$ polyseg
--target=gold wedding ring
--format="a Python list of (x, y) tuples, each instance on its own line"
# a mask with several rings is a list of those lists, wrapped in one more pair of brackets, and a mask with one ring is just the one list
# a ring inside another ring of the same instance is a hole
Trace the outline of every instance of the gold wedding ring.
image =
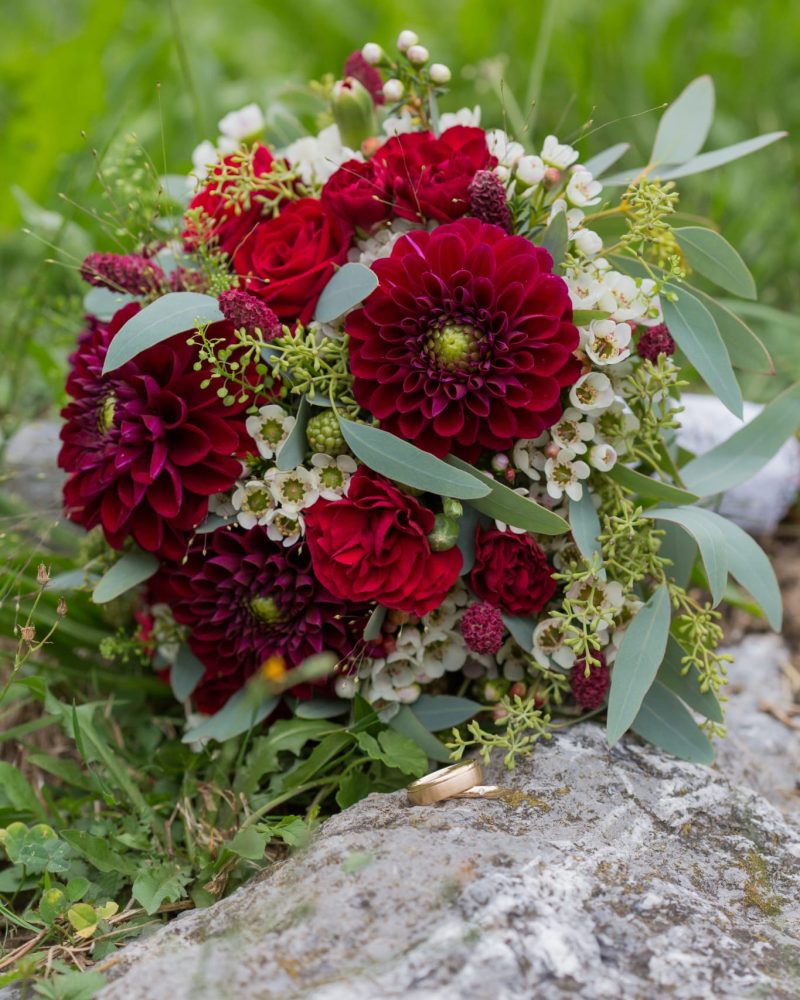
[[(483, 786), (483, 770), (477, 761), (472, 760), (461, 762), (435, 771), (411, 783), (407, 788), (409, 802), (414, 805), (429, 805), (455, 797), (485, 797), (492, 786)], [(478, 787), (482, 791), (476, 794)]]

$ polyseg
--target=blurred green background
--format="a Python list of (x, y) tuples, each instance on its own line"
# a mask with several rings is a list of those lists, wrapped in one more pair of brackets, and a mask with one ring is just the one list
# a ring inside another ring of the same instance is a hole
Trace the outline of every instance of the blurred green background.
[[(9, 430), (19, 420), (47, 412), (60, 400), (66, 356), (79, 324), (81, 287), (73, 267), (90, 248), (111, 248), (92, 216), (60, 198), (62, 192), (84, 208), (99, 204), (92, 148), (102, 153), (132, 131), (162, 166), (162, 125), (170, 172), (186, 171), (194, 144), (216, 136), (216, 122), (224, 112), (255, 99), (267, 108), (280, 98), (291, 102), (298, 86), (329, 71), (338, 75), (346, 55), (369, 39), (391, 47), (400, 28), (413, 27), (436, 59), (452, 66), (455, 80), (444, 110), (481, 101), (485, 125), (503, 125), (505, 104), (491, 80), (501, 80), (526, 113), (528, 96), (537, 97), (533, 135), (538, 142), (549, 129), (569, 139), (590, 119), (594, 123), (579, 146), (585, 157), (623, 139), (635, 144), (624, 164), (643, 162), (653, 138), (659, 106), (673, 99), (694, 76), (710, 72), (716, 82), (718, 111), (709, 148), (777, 129), (796, 130), (800, 114), (794, 83), (800, 42), (800, 9), (781, 0), (613, 0), (504, 0), (453, 0), (397, 2), (306, 0), (301, 5), (273, 0), (26, 0), (23, 4), (6, 1), (0, 8), (0, 297), (0, 427)], [(749, 394), (768, 397), (800, 370), (798, 277), (800, 228), (796, 194), (800, 175), (799, 149), (791, 136), (774, 147), (712, 173), (681, 180), (682, 210), (713, 218), (749, 263), (768, 308), (746, 316), (771, 346), (781, 372), (777, 380), (748, 379)], [(68, 267), (42, 264), (52, 251), (21, 231), (24, 225), (63, 247)]]

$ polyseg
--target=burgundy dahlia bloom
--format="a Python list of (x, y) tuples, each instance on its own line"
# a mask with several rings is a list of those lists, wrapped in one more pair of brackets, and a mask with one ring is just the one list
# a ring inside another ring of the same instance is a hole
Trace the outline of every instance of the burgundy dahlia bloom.
[(595, 653), (596, 658), (601, 662), (589, 668), (588, 677), (586, 673), (586, 661), (582, 659), (575, 662), (570, 673), (570, 683), (573, 696), (580, 707), (589, 710), (595, 710), (602, 706), (610, 685), (610, 671), (601, 653)]
[[(203, 374), (193, 370), (196, 353), (181, 335), (150, 348), (115, 371), (103, 376), (102, 369), (110, 340), (141, 307), (130, 303), (117, 312), (109, 325), (93, 322), (80, 338), (66, 386), (72, 400), (63, 410), (62, 445), (57, 464), (69, 474), (64, 487), (64, 504), (70, 518), (88, 529), (100, 524), (110, 545), (118, 549), (129, 536), (142, 548), (168, 559), (180, 559), (186, 552), (188, 534), (207, 517), (209, 495), (232, 487), (242, 469), (236, 456), (245, 453), (249, 441), (242, 413), (243, 403), (225, 407), (214, 386), (201, 388)], [(211, 335), (224, 336), (231, 328), (222, 322), (211, 327)]]
[(162, 569), (151, 585), (151, 598), (168, 604), (177, 622), (190, 627), (189, 647), (207, 669), (192, 699), (201, 711), (216, 711), (272, 655), (282, 656), (289, 667), (297, 666), (304, 658), (327, 649), (347, 658), (358, 643), (364, 624), (364, 606), (356, 607), (334, 597), (314, 576), (308, 547), (301, 544), (288, 548), (270, 539), (264, 529), (258, 526), (246, 531), (219, 529), (195, 546), (187, 562)]
[(382, 427), (441, 457), (451, 452), (470, 458), (484, 448), (502, 452), (520, 438), (534, 438), (560, 418), (562, 389), (575, 383), (582, 369), (572, 353), (580, 342), (564, 280), (552, 273), (552, 259), (546, 250), (476, 219), (463, 219), (428, 232), (415, 231), (397, 241), (390, 257), (376, 261), (372, 267), (381, 282), (362, 307), (346, 318), (354, 395), (359, 404), (380, 420)]

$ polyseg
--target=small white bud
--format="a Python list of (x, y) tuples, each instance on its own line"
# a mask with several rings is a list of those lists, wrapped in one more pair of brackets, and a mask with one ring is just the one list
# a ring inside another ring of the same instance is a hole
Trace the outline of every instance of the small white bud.
[(378, 43), (369, 42), (363, 46), (361, 54), (367, 63), (374, 66), (379, 64), (382, 59), (384, 54), (381, 47)]
[(431, 81), (436, 84), (446, 84), (451, 80), (452, 76), (450, 68), (443, 64), (439, 63), (435, 63), (430, 66), (429, 73)]
[(390, 103), (394, 103), (398, 101), (402, 98), (404, 91), (403, 83), (399, 79), (391, 78), (384, 83), (382, 90), (385, 100)]
[(404, 53), (413, 46), (417, 45), (419, 39), (417, 34), (410, 30), (404, 30), (400, 32), (397, 41), (397, 47), (399, 51)]
[(428, 61), (430, 53), (424, 46), (418, 45), (412, 45), (405, 53), (408, 59), (413, 65), (422, 66)]
[(528, 155), (520, 158), (517, 164), (517, 177), (523, 183), (531, 187), (539, 184), (543, 179), (545, 175), (545, 167), (541, 158), (535, 155)]

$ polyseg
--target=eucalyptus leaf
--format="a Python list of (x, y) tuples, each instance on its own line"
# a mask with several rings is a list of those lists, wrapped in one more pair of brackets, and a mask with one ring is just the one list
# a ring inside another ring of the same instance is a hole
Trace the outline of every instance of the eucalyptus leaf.
[(644, 697), (641, 708), (631, 726), (634, 732), (657, 747), (683, 760), (703, 764), (712, 764), (714, 757), (713, 748), (708, 738), (699, 727), (678, 697), (657, 680)]
[(372, 470), (406, 486), (457, 499), (467, 500), (488, 495), (489, 487), (475, 474), (452, 467), (451, 463), (443, 461), (392, 434), (374, 427), (339, 417), (339, 424), (346, 442), (354, 454)]
[(698, 553), (697, 545), (693, 538), (681, 527), (674, 523), (662, 521), (660, 527), (664, 532), (660, 543), (659, 555), (670, 560), (671, 564), (668, 569), (669, 576), (680, 586), (686, 587), (689, 583)]
[(133, 296), (127, 293), (119, 293), (103, 287), (94, 287), (84, 296), (83, 307), (85, 312), (104, 322), (110, 321), (116, 312), (125, 305), (135, 300)]
[(688, 264), (693, 269), (720, 287), (736, 295), (754, 300), (757, 295), (755, 282), (749, 270), (737, 251), (722, 235), (711, 229), (693, 226), (673, 229), (674, 234)]
[(676, 342), (700, 376), (731, 412), (741, 419), (743, 411), (742, 395), (734, 374), (728, 353), (712, 315), (700, 301), (683, 287), (667, 283), (666, 291), (675, 295), (674, 301), (666, 295), (662, 296), (662, 307), (665, 321)]
[(590, 158), (582, 164), (583, 168), (591, 173), (596, 178), (601, 177), (604, 172), (621, 158), (630, 149), (630, 143), (622, 142), (612, 146)]
[(114, 337), (109, 346), (103, 368), (103, 374), (113, 371), (145, 350), (178, 334), (194, 330), (198, 323), (214, 323), (224, 319), (216, 299), (208, 295), (195, 292), (171, 292), (157, 299), (132, 316)]
[(447, 464), (471, 474), (488, 487), (488, 494), (468, 501), (475, 509), (489, 517), (533, 533), (552, 535), (565, 534), (570, 528), (565, 520), (551, 511), (502, 484), (455, 456), (451, 455), (446, 460)]
[[(671, 165), (666, 168), (652, 171), (655, 176), (664, 181), (701, 173), (729, 163), (762, 149), (788, 135), (784, 130), (765, 134), (726, 147), (700, 154), (679, 165)], [(626, 186), (651, 168), (642, 166), (621, 172), (603, 179), (603, 185), (607, 187), (616, 186)]]
[(381, 634), (381, 629), (387, 613), (387, 608), (379, 603), (370, 616), (364, 629), (363, 637), (365, 641), (371, 642), (377, 639)]
[(308, 447), (306, 435), (306, 429), (311, 412), (311, 408), (305, 394), (300, 400), (294, 425), (286, 440), (280, 448), (276, 456), (276, 465), (279, 470), (286, 472), (294, 469), (303, 463)]
[(235, 518), (227, 518), (213, 513), (209, 513), (204, 522), (195, 529), (195, 534), (210, 534), (222, 527), (236, 523)]
[(713, 81), (710, 76), (704, 75), (690, 82), (687, 86), (665, 111), (659, 123), (650, 159), (654, 164), (683, 164), (698, 154), (705, 143), (713, 121), (715, 100)]
[(342, 699), (324, 699), (315, 697), (309, 700), (298, 702), (294, 710), (295, 717), (308, 720), (326, 719), (338, 717), (349, 711), (350, 703)]
[(778, 633), (781, 629), (783, 612), (780, 588), (770, 561), (767, 556), (750, 535), (737, 525), (725, 518), (711, 511), (697, 511), (720, 532), (727, 546), (728, 569), (730, 573), (751, 595), (763, 610), (771, 627)]
[(599, 320), (606, 319), (611, 315), (607, 311), (594, 309), (586, 310), (573, 310), (572, 320), (575, 325), (581, 327), (588, 326), (594, 320)]
[(620, 485), (629, 489), (641, 497), (680, 505), (695, 503), (700, 497), (683, 489), (638, 472), (624, 465), (618, 463), (607, 473), (608, 477)]
[(688, 486), (702, 496), (714, 495), (728, 490), (750, 479), (769, 462), (782, 446), (795, 432), (800, 422), (800, 383), (796, 383), (780, 394), (755, 417), (725, 441), (704, 454), (690, 461), (681, 471), (682, 477)]
[(409, 706), (411, 711), (423, 727), (430, 732), (437, 732), (457, 726), (474, 717), (483, 708), (480, 704), (470, 699), (446, 694), (438, 695), (422, 694), (417, 700)]
[(358, 263), (347, 263), (337, 270), (323, 290), (317, 303), (314, 319), (319, 323), (331, 323), (368, 297), (378, 284), (378, 278), (370, 268)]
[(532, 619), (519, 616), (513, 616), (502, 613), (503, 622), (514, 640), (525, 652), (530, 653), (533, 648), (533, 632), (537, 623)]
[(159, 177), (159, 184), (162, 191), (169, 199), (182, 207), (186, 207), (191, 199), (192, 193), (192, 188), (191, 179), (184, 175), (172, 174), (166, 174)]
[(607, 713), (607, 737), (609, 746), (613, 746), (636, 719), (646, 693), (652, 684), (665, 652), (670, 626), (670, 601), (668, 588), (662, 583), (639, 610), (630, 623), (622, 640), (612, 671)]
[(644, 515), (659, 521), (663, 520), (677, 524), (689, 534), (697, 544), (715, 606), (721, 601), (724, 594), (729, 566), (729, 558), (728, 547), (719, 523), (725, 520), (697, 507), (684, 507), (680, 508), (666, 508), (647, 511)]
[(402, 705), (397, 713), (388, 723), (391, 728), (413, 740), (427, 754), (428, 758), (443, 763), (452, 763), (451, 756), (448, 750), (417, 718), (408, 705)]
[(205, 667), (186, 645), (181, 645), (176, 658), (170, 669), (170, 684), (174, 695), (177, 701), (183, 702), (193, 693), (205, 671)]
[(710, 720), (721, 723), (725, 720), (720, 703), (712, 690), (701, 691), (696, 668), (692, 665), (686, 674), (681, 660), (687, 655), (675, 639), (670, 635), (664, 658), (657, 674), (657, 681), (677, 695), (692, 709)]
[(584, 489), (580, 501), (569, 500), (569, 516), (570, 526), (574, 541), (585, 560), (590, 564), (596, 559), (599, 565), (602, 566), (602, 554), (599, 539), (601, 528), (599, 516), (592, 500), (592, 494), (588, 489)]
[(478, 511), (472, 506), (466, 503), (458, 523), (459, 532), (457, 545), (462, 555), (462, 567), (459, 575), (465, 576), (472, 570), (475, 560), (475, 532), (479, 519)]
[(182, 740), (185, 744), (203, 740), (214, 739), (220, 743), (246, 732), (265, 719), (278, 706), (279, 698), (272, 696), (259, 704), (254, 699), (253, 692), (246, 687), (232, 695), (222, 708), (215, 714), (184, 733)]
[(732, 364), (739, 369), (769, 375), (775, 375), (775, 365), (768, 349), (759, 336), (749, 327), (745, 321), (726, 305), (699, 289), (691, 287), (692, 293), (702, 301), (713, 317), (728, 351)]
[(137, 550), (125, 553), (101, 578), (95, 586), (92, 596), (93, 603), (103, 604), (111, 601), (144, 582), (156, 573), (159, 567), (159, 562), (154, 555)]
[(56, 592), (81, 588), (86, 584), (86, 571), (82, 568), (74, 570), (67, 571), (49, 579), (46, 585), (47, 590)]
[(550, 221), (538, 240), (538, 244), (546, 249), (553, 259), (553, 269), (558, 268), (564, 260), (569, 242), (569, 238), (566, 212), (560, 211), (555, 214)]

